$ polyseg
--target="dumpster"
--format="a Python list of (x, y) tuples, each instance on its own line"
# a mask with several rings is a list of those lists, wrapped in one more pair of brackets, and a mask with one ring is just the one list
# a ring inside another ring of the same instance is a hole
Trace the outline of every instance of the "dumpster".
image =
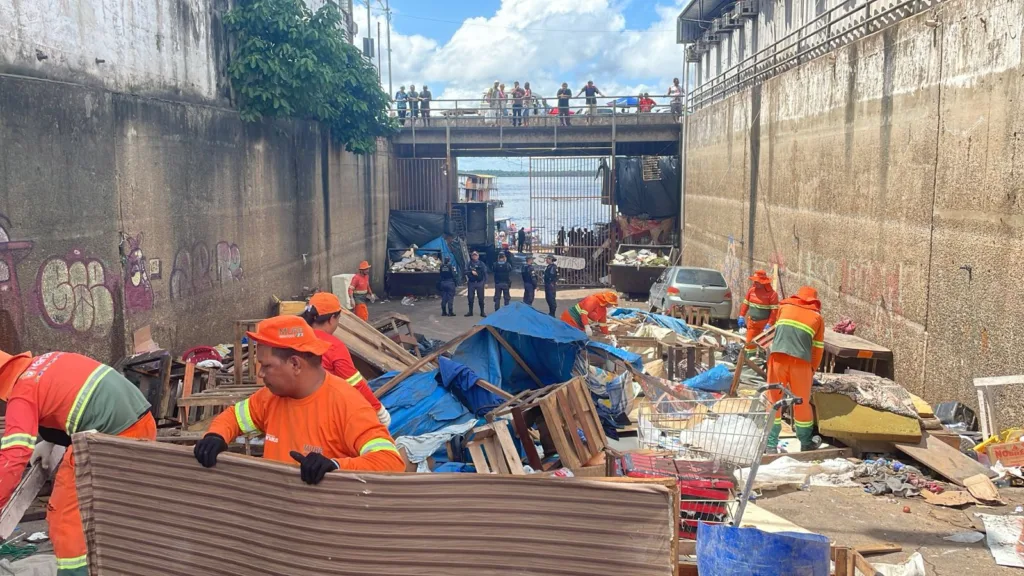
[(679, 256), (678, 251), (674, 246), (660, 245), (620, 244), (614, 259), (608, 265), (611, 285), (619, 292), (633, 298), (646, 298), (652, 286), (668, 266), (675, 264)]

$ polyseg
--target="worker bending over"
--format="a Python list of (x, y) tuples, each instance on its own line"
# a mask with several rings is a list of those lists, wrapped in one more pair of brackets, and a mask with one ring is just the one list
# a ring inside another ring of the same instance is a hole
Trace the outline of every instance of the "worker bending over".
[(0, 507), (5, 506), (21, 479), (25, 466), (32, 458), (37, 439), (68, 447), (56, 473), (52, 495), (47, 504), (47, 520), (59, 576), (87, 576), (87, 547), (80, 514), (75, 483), (75, 462), (69, 435), (82, 431), (92, 430), (116, 436), (156, 440), (156, 423), (150, 412), (150, 405), (138, 388), (112, 368), (85, 356), (66, 352), (52, 352), (33, 358), (30, 352), (12, 356), (0, 350), (0, 399), (7, 402), (5, 431), (0, 441)]
[[(768, 361), (767, 380), (768, 384), (782, 384), (803, 402), (793, 407), (795, 433), (800, 442), (802, 452), (817, 448), (813, 433), (814, 421), (813, 410), (810, 403), (810, 397), (813, 375), (819, 366), (824, 352), (824, 322), (820, 314), (821, 307), (816, 290), (804, 285), (795, 295), (782, 301), (779, 310), (775, 333)], [(770, 452), (776, 452), (781, 428), (781, 411), (777, 411), (774, 424), (769, 435), (767, 446)], [(773, 390), (769, 392), (773, 404), (781, 399), (782, 391)]]
[(586, 332), (588, 336), (593, 335), (592, 326), (597, 326), (604, 335), (609, 333), (607, 322), (607, 309), (617, 306), (618, 300), (617, 293), (609, 291), (588, 296), (562, 314), (561, 319), (569, 325)]
[(355, 315), (365, 322), (368, 322), (368, 309), (367, 304), (376, 300), (371, 287), (369, 274), (371, 266), (367, 261), (362, 261), (359, 266), (358, 273), (353, 277), (349, 287), (349, 297), (355, 303), (353, 311)]
[(740, 317), (745, 319), (746, 335), (745, 353), (749, 356), (755, 356), (757, 352), (757, 345), (753, 342), (760, 334), (770, 326), (775, 324), (778, 316), (779, 302), (778, 294), (771, 285), (771, 280), (764, 270), (757, 270), (749, 279), (754, 283), (749, 289), (739, 311)]
[(228, 448), (228, 442), (243, 434), (265, 434), (264, 459), (286, 463), (299, 462), (301, 479), (310, 484), (318, 484), (328, 472), (335, 470), (403, 471), (404, 464), (387, 430), (379, 421), (373, 409), (351, 385), (324, 370), (321, 358), (331, 346), (317, 338), (309, 325), (299, 316), (278, 316), (259, 322), (256, 332), (247, 332), (248, 337), (259, 344), (257, 351), (259, 374), (265, 386), (246, 399), (227, 409), (215, 418), (203, 439), (198, 442), (194, 450), (195, 458), (205, 467), (214, 467), (219, 453)]
[(346, 345), (334, 335), (338, 327), (342, 307), (339, 299), (333, 293), (319, 292), (311, 297), (305, 310), (300, 316), (312, 327), (317, 338), (328, 343), (330, 347), (321, 358), (323, 369), (340, 378), (357, 389), (376, 412), (379, 420), (386, 428), (390, 423), (390, 414), (373, 393), (366, 380), (356, 368)]

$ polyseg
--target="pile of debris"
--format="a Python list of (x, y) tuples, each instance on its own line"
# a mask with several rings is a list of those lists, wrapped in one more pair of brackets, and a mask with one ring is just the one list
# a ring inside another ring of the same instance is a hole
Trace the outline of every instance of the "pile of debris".
[(631, 250), (624, 252), (615, 255), (614, 262), (615, 265), (620, 265), (642, 267), (666, 267), (670, 265), (669, 259), (646, 249), (638, 250)]
[(432, 255), (416, 255), (416, 246), (412, 246), (407, 252), (402, 255), (402, 259), (392, 264), (390, 268), (390, 272), (438, 272), (441, 265), (440, 259)]

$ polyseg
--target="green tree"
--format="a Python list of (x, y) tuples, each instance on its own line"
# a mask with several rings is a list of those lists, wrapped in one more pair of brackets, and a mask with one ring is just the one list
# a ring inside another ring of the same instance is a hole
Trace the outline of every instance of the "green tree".
[(375, 151), (376, 138), (391, 135), (398, 128), (388, 114), (389, 98), (380, 87), (376, 70), (355, 47), (347, 42), (341, 28), (342, 16), (337, 7), (329, 3), (314, 13), (299, 0), (241, 0), (238, 6), (226, 13), (225, 22), (236, 44), (228, 70), (243, 120), (254, 121), (266, 117), (290, 117), (316, 120), (328, 127), (333, 138), (352, 152), (363, 154)]

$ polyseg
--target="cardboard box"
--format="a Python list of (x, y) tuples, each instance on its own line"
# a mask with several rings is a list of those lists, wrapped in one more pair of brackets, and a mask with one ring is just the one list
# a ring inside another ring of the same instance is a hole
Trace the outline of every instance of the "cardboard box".
[(1016, 442), (995, 444), (988, 446), (988, 455), (991, 464), (995, 464), (998, 460), (1003, 466), (1010, 467), (1024, 466), (1024, 441), (1018, 441)]

